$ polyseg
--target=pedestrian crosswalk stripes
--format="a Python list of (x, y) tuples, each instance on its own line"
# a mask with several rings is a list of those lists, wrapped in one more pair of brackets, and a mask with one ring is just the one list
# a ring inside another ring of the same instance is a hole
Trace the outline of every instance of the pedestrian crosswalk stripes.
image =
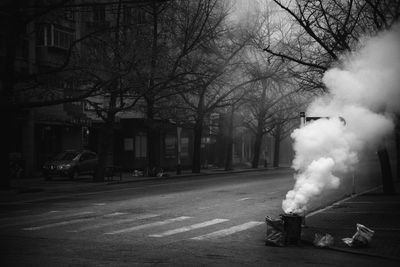
[(235, 226), (225, 229), (217, 231), (207, 234), (191, 238), (193, 240), (201, 240), (217, 238), (227, 236), (237, 232), (243, 231), (248, 229), (259, 225), (264, 224), (264, 222), (255, 221), (251, 221), (240, 225)]
[(139, 230), (163, 225), (168, 224), (179, 221), (181, 221), (192, 218), (193, 217), (184, 216), (180, 216), (182, 217), (178, 217), (161, 221), (136, 226), (123, 229), (115, 231), (105, 233), (105, 234), (110, 235), (124, 233), (135, 231)]
[[(196, 218), (191, 216), (167, 217), (161, 214), (143, 213), (137, 214), (126, 212), (115, 211), (107, 214), (90, 211), (82, 211), (84, 212), (67, 213), (61, 214), (57, 212), (54, 216), (44, 216), (40, 221), (32, 220), (24, 223), (26, 224), (31, 223), (31, 226), (20, 229), (29, 232), (47, 229), (51, 229), (62, 230), (65, 226), (63, 233), (70, 234), (88, 232), (95, 230), (100, 231), (100, 234), (109, 236), (133, 232), (142, 230), (146, 230), (146, 236), (153, 238), (166, 238), (172, 236), (186, 233), (188, 239), (193, 240), (208, 240), (220, 238), (253, 228), (264, 223), (259, 221), (250, 221), (237, 225), (232, 226), (232, 222), (228, 219), (220, 218), (209, 218), (211, 219), (195, 222)], [(208, 226), (209, 231), (202, 235), (198, 235), (200, 230), (203, 234), (206, 230)], [(41, 221), (42, 225), (32, 225)], [(179, 223), (180, 227), (172, 227)], [(191, 224), (183, 221), (191, 221)], [(230, 222), (228, 227), (225, 223)], [(219, 228), (221, 230), (212, 231)], [(211, 226), (213, 230), (209, 230)], [(41, 232), (45, 234), (49, 232)]]
[(126, 215), (128, 213), (122, 212), (117, 212), (109, 214), (108, 214), (103, 217), (113, 217), (122, 215)]
[(162, 233), (150, 235), (150, 237), (162, 237), (176, 234), (186, 232), (192, 230), (197, 229), (224, 222), (228, 221), (228, 219), (215, 219), (201, 223), (194, 224), (186, 227), (183, 227), (172, 230), (167, 231)]
[(133, 217), (122, 219), (110, 221), (108, 222), (100, 223), (93, 225), (82, 227), (74, 230), (70, 230), (67, 232), (80, 232), (84, 231), (97, 229), (99, 228), (106, 227), (111, 225), (115, 225), (132, 222), (137, 221), (144, 219), (147, 219), (157, 217), (161, 215), (153, 214), (141, 214), (143, 215), (138, 215)]
[[(40, 230), (54, 227), (67, 225), (72, 224), (74, 224), (89, 221), (96, 219), (96, 217), (91, 217), (87, 218), (84, 218), (69, 220), (53, 223), (43, 225), (39, 226), (23, 228), (23, 230), (33, 231), (34, 230)], [(112, 217), (115, 217), (117, 215), (122, 215), (123, 213), (118, 214), (112, 213), (114, 214), (108, 214), (103, 216), (106, 217), (112, 215)]]

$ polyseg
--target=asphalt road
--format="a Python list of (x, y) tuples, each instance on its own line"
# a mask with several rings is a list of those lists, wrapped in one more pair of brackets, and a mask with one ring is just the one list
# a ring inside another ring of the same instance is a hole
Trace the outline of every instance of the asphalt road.
[[(282, 248), (268, 247), (263, 243), (266, 230), (265, 215), (274, 217), (282, 213), (281, 202), (288, 190), (292, 189), (294, 181), (291, 173), (287, 171), (265, 172), (261, 171), (226, 175), (213, 175), (179, 179), (170, 179), (159, 181), (147, 181), (114, 186), (106, 190), (66, 194), (50, 199), (44, 199), (17, 205), (11, 210), (1, 213), (0, 224), (1, 252), (2, 266), (196, 266), (317, 266), (324, 265), (345, 266), (349, 256), (343, 255), (333, 265), (330, 258), (336, 258), (335, 252), (318, 250), (312, 247), (305, 246)], [(314, 208), (322, 207), (348, 194), (351, 189), (352, 180), (348, 179), (338, 191), (324, 196), (323, 200), (316, 201)], [(356, 181), (358, 190), (369, 187), (374, 183)], [(360, 256), (359, 263), (368, 266), (368, 260)]]

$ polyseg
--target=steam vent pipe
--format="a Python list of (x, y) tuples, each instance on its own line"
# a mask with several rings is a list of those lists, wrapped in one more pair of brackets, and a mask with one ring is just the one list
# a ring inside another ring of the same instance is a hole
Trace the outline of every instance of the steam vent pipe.
[(300, 112), (300, 127), (303, 127), (305, 124), (305, 112)]

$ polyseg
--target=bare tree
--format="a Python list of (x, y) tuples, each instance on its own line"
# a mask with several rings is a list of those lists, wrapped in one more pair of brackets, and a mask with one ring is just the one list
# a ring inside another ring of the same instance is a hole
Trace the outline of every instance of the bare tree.
[[(233, 104), (237, 96), (235, 93), (254, 81), (254, 78), (246, 79), (241, 74), (243, 63), (241, 56), (244, 48), (251, 40), (250, 36), (236, 35), (236, 38), (229, 30), (224, 31), (218, 39), (214, 40), (203, 47), (202, 54), (197, 54), (195, 60), (196, 74), (191, 77), (193, 78), (190, 90), (180, 93), (180, 100), (182, 104), (178, 110), (182, 114), (186, 114), (185, 119), (193, 130), (194, 134), (194, 146), (192, 168), (192, 172), (200, 172), (200, 150), (205, 118), (218, 108), (226, 107)], [(245, 80), (234, 79), (235, 75)], [(255, 79), (260, 79), (263, 77), (258, 77)]]
[[(368, 1), (357, 0), (337, 1), (315, 1), (303, 0), (290, 1), (286, 3), (278, 0), (272, 0), (279, 8), (287, 13), (297, 26), (294, 37), (290, 43), (279, 43), (274, 46), (266, 46), (265, 51), (279, 58), (297, 63), (312, 71), (317, 75), (313, 78), (319, 80), (324, 71), (328, 69), (331, 64), (339, 59), (339, 55), (344, 52), (353, 50), (357, 44), (361, 36), (367, 34), (373, 34), (382, 29), (388, 29), (399, 19), (400, 9), (400, 1), (376, 1), (372, 0)], [(385, 193), (390, 193), (394, 192), (394, 186), (392, 180), (390, 165), (385, 156), (387, 152), (385, 148), (381, 148), (378, 153), (382, 169), (382, 176)], [(399, 167), (399, 156), (398, 158), (398, 169)], [(396, 142), (399, 143), (398, 137)]]
[(151, 30), (145, 37), (144, 42), (149, 49), (144, 50), (146, 56), (136, 68), (136, 72), (145, 89), (144, 98), (146, 102), (146, 112), (148, 132), (148, 167), (151, 169), (159, 164), (156, 157), (157, 132), (155, 131), (157, 118), (165, 118), (171, 107), (170, 100), (177, 94), (188, 89), (193, 79), (194, 67), (192, 59), (203, 52), (199, 51), (216, 35), (224, 16), (221, 12), (221, 3), (216, 0), (205, 0), (193, 1), (185, 0), (183, 1), (169, 1), (165, 2), (153, 1), (141, 9), (147, 14)]
[(98, 154), (99, 158), (95, 177), (95, 181), (104, 181), (106, 169), (113, 167), (113, 159), (108, 157), (113, 149), (114, 131), (116, 118), (119, 113), (137, 108), (136, 105), (143, 95), (141, 88), (137, 83), (137, 77), (135, 74), (135, 69), (139, 63), (138, 56), (143, 51), (138, 44), (139, 37), (134, 30), (135, 22), (130, 11), (140, 8), (135, 5), (122, 5), (122, 0), (119, 0), (115, 5), (108, 6), (107, 13), (107, 17), (109, 26), (107, 30), (99, 31), (95, 32), (81, 44), (83, 52), (77, 63), (84, 71), (86, 75), (88, 84), (101, 84), (100, 89), (100, 97), (94, 97), (86, 99), (87, 104), (93, 108), (97, 116), (104, 122), (101, 127), (100, 131), (99, 148)]
[[(269, 132), (274, 139), (273, 154), (273, 158), (272, 167), (279, 167), (280, 153), (280, 146), (282, 141), (290, 135), (295, 128), (299, 126), (298, 113), (299, 110), (304, 110), (305, 105), (308, 101), (307, 96), (303, 94), (291, 94), (284, 98), (279, 104), (279, 109), (275, 111), (271, 124), (272, 130)], [(288, 83), (287, 86), (291, 86)]]

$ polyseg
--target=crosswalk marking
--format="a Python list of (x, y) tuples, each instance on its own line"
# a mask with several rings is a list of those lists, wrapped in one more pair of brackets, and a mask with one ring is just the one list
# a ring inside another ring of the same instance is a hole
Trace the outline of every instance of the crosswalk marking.
[[(48, 217), (49, 213), (47, 212), (43, 214), (32, 215), (28, 215), (21, 217), (7, 218), (10, 222), (5, 224), (1, 224), (0, 227), (1, 228), (12, 226), (23, 225), (25, 224), (38, 222), (42, 221), (46, 219), (51, 220), (62, 219), (70, 217), (77, 217), (85, 215), (93, 214), (95, 212), (91, 211), (83, 211), (85, 212), (81, 212), (70, 214), (60, 214), (57, 212), (58, 215), (54, 216), (49, 216)], [(50, 215), (55, 213), (51, 212)], [(20, 221), (15, 221), (15, 220), (19, 220)]]
[(126, 215), (128, 213), (122, 212), (116, 212), (114, 213), (109, 214), (103, 216), (105, 217), (113, 217), (122, 215)]
[(173, 222), (182, 221), (193, 217), (184, 216), (180, 216), (182, 217), (178, 217), (174, 218), (147, 224), (141, 225), (136, 226), (123, 229), (115, 231), (105, 233), (105, 234), (110, 235), (122, 233), (130, 232), (134, 231), (163, 225), (168, 224)]
[(250, 228), (263, 224), (265, 223), (263, 222), (255, 221), (251, 221), (240, 225), (235, 226), (225, 229), (217, 231), (207, 234), (191, 238), (193, 240), (201, 240), (210, 239), (227, 236), (237, 232), (243, 231)]
[(215, 219), (201, 223), (194, 224), (186, 227), (183, 227), (157, 234), (149, 235), (151, 237), (162, 237), (176, 234), (189, 231), (192, 230), (201, 228), (216, 224), (228, 221), (228, 219)]
[(97, 229), (103, 227), (130, 222), (151, 218), (159, 216), (160, 215), (152, 214), (143, 214), (145, 215), (141, 215), (129, 218), (124, 219), (116, 220), (109, 222), (102, 223), (88, 226), (79, 228), (74, 230), (70, 230), (67, 232), (81, 232), (83, 231)]
[(105, 203), (94, 203), (91, 205), (98, 206), (103, 206), (107, 204)]
[[(67, 225), (72, 224), (89, 221), (92, 220), (96, 219), (98, 217), (92, 217), (88, 218), (85, 218), (69, 220), (60, 222), (47, 224), (39, 226), (23, 228), (22, 230), (32, 231), (35, 230), (40, 230), (54, 227)], [(105, 218), (108, 215), (104, 215)], [(110, 215), (112, 214), (107, 214)], [(115, 214), (114, 215), (115, 217)]]
[[(96, 212), (92, 211), (82, 211), (84, 212), (80, 212), (69, 214), (61, 214), (57, 216), (53, 216), (48, 219), (61, 219), (69, 217), (75, 217), (79, 216), (92, 214)], [(45, 216), (44, 214), (43, 216)], [(42, 218), (43, 220), (43, 217)]]

